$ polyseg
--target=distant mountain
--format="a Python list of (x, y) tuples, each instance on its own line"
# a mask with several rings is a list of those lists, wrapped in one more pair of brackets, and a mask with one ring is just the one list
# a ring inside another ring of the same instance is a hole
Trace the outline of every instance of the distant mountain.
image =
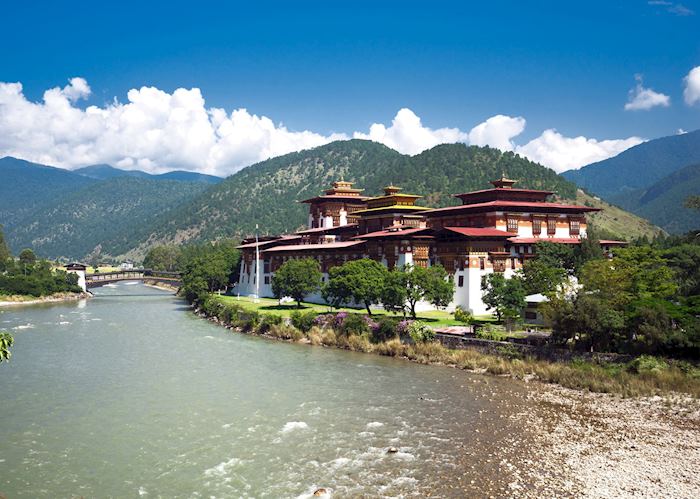
[(124, 170), (116, 168), (106, 164), (98, 164), (80, 168), (72, 171), (77, 174), (98, 180), (103, 180), (126, 176), (140, 178), (148, 178), (152, 176), (145, 172), (137, 170)]
[(676, 171), (688, 165), (700, 163), (700, 130), (687, 133), (655, 139), (631, 148), (612, 158), (588, 165), (578, 170), (572, 170), (562, 173), (564, 177), (589, 191), (609, 200), (626, 192), (649, 188), (656, 182)]
[(31, 247), (41, 256), (53, 258), (84, 258), (90, 254), (100, 254), (102, 259), (125, 253), (135, 245), (148, 238), (153, 222), (179, 205), (205, 190), (208, 185), (200, 182), (186, 182), (122, 176), (93, 183), (87, 188), (54, 198), (53, 201), (26, 213), (17, 222), (6, 226), (6, 236), (15, 254), (23, 248)]
[(210, 184), (215, 184), (224, 180), (220, 177), (193, 172), (183, 171), (172, 171), (167, 173), (156, 175), (151, 174), (138, 170), (123, 170), (104, 164), (87, 166), (72, 171), (74, 173), (91, 178), (101, 180), (126, 176), (129, 177), (169, 180), (187, 182), (198, 182)]
[[(333, 181), (342, 178), (353, 181), (369, 195), (377, 195), (384, 186), (394, 182), (409, 192), (424, 195), (418, 203), (430, 207), (459, 204), (452, 194), (490, 187), (489, 181), (503, 174), (520, 180), (520, 187), (553, 190), (559, 198), (584, 202), (592, 206), (608, 206), (577, 190), (576, 186), (551, 170), (512, 153), (489, 148), (457, 144), (441, 145), (414, 156), (403, 155), (381, 144), (362, 140), (336, 142), (308, 150), (271, 159), (243, 169), (159, 219), (147, 241), (130, 253), (129, 257), (138, 258), (149, 244), (167, 242), (179, 243), (249, 235), (258, 223), (263, 234), (291, 231), (304, 226), (307, 218), (307, 206), (297, 202), (317, 195)], [(637, 217), (617, 209), (597, 215), (596, 224), (630, 238), (657, 233), (658, 229)]]
[(674, 172), (651, 185), (647, 188), (621, 193), (611, 197), (611, 200), (623, 208), (646, 218), (671, 233), (681, 233), (700, 228), (697, 211), (683, 207), (684, 200), (689, 196), (700, 194), (700, 163), (691, 165)]
[(96, 180), (63, 169), (46, 166), (10, 157), (0, 158), (0, 224), (8, 225), (13, 223), (25, 214), (57, 198), (79, 190), (94, 183)]

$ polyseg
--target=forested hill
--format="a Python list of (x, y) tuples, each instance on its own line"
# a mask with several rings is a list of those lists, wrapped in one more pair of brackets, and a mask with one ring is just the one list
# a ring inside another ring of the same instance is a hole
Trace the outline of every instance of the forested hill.
[(700, 194), (700, 163), (691, 165), (676, 171), (658, 181), (647, 188), (623, 193), (616, 195), (612, 199), (618, 206), (647, 218), (670, 233), (682, 233), (699, 228), (698, 211), (684, 206), (684, 201), (690, 196)]
[[(277, 233), (294, 230), (304, 225), (307, 218), (308, 206), (297, 202), (317, 195), (334, 181), (341, 178), (353, 181), (369, 195), (378, 195), (384, 186), (393, 183), (403, 187), (405, 191), (426, 196), (419, 202), (426, 206), (435, 207), (458, 204), (453, 194), (491, 187), (488, 182), (504, 174), (519, 181), (519, 187), (552, 190), (561, 198), (572, 200), (578, 195), (576, 186), (551, 170), (514, 154), (486, 147), (467, 146), (463, 144), (440, 145), (415, 156), (406, 156), (375, 142), (358, 140), (336, 142), (316, 148), (275, 158), (247, 167), (179, 207), (157, 221), (149, 242), (177, 242), (234, 237), (251, 234), (258, 223), (262, 233)], [(621, 227), (634, 227), (633, 238), (641, 233), (653, 234), (654, 228), (643, 220), (631, 215), (630, 221), (620, 220)], [(131, 256), (143, 254), (144, 245)], [(585, 198), (584, 202), (593, 202), (592, 198)]]
[(588, 165), (580, 169), (565, 172), (561, 175), (587, 190), (614, 202), (616, 196), (631, 191), (648, 188), (656, 182), (676, 171), (689, 165), (700, 163), (700, 130), (687, 133), (654, 139), (631, 148), (612, 158)]
[(206, 189), (207, 184), (200, 182), (186, 182), (122, 176), (91, 184), (88, 188), (66, 194), (25, 213), (17, 222), (5, 225), (6, 235), (15, 253), (22, 248), (33, 248), (39, 255), (52, 258), (62, 257), (80, 259), (93, 255), (103, 260), (123, 254), (149, 236), (153, 221)]

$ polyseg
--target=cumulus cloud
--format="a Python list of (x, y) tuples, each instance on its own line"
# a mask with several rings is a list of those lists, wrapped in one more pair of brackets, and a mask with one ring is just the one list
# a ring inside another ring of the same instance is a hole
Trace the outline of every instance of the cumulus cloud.
[(638, 74), (636, 77), (637, 83), (635, 87), (629, 91), (628, 97), (628, 101), (623, 108), (628, 111), (647, 110), (657, 106), (664, 107), (670, 107), (670, 97), (662, 93), (657, 92), (650, 88), (645, 88), (643, 85), (642, 77)]
[(442, 128), (434, 130), (423, 125), (419, 117), (411, 109), (403, 108), (396, 115), (392, 121), (391, 126), (387, 127), (383, 124), (375, 123), (371, 125), (368, 133), (354, 132), (353, 138), (366, 139), (382, 143), (402, 153), (414, 155), (439, 144), (446, 143), (464, 142), (468, 139), (468, 135), (456, 128)]
[(699, 102), (700, 102), (700, 66), (692, 68), (684, 80), (685, 85), (684, 94), (684, 99), (687, 105), (691, 106)]
[(526, 124), (526, 120), (521, 117), (513, 117), (502, 115), (496, 115), (471, 129), (468, 136), (469, 143), (473, 145), (486, 146), (486, 145), (506, 151), (511, 151), (515, 149), (515, 145), (512, 141), (513, 138), (519, 135), (524, 131)]
[(290, 152), (313, 147), (347, 137), (343, 135), (323, 135), (307, 131), (295, 132), (263, 116), (258, 116), (240, 108), (228, 114), (224, 109), (207, 107), (199, 89), (177, 89), (171, 94), (151, 86), (128, 91), (126, 103), (114, 102), (101, 107), (91, 105), (82, 110), (75, 102), (90, 95), (90, 88), (83, 78), (73, 78), (66, 87), (46, 90), (42, 102), (31, 102), (24, 96), (21, 83), (0, 83), (0, 154), (15, 156), (42, 163), (70, 168), (89, 164), (106, 163), (127, 169), (142, 169), (150, 172), (183, 169), (221, 175), (229, 174), (254, 162)]
[(522, 146), (516, 147), (516, 152), (534, 161), (549, 167), (558, 172), (579, 168), (588, 164), (612, 157), (631, 147), (642, 143), (643, 139), (636, 137), (630, 137), (626, 139), (598, 140), (581, 136), (575, 137), (565, 137), (554, 129), (547, 129), (541, 135)]
[(104, 163), (127, 169), (139, 169), (155, 173), (176, 169), (181, 169), (219, 175), (228, 175), (250, 164), (286, 153), (314, 147), (351, 136), (380, 142), (405, 154), (416, 154), (439, 144), (461, 142), (477, 145), (486, 145), (506, 151), (514, 151), (559, 172), (612, 156), (642, 141), (636, 137), (618, 140), (599, 140), (582, 137), (566, 137), (550, 129), (521, 147), (513, 141), (525, 130), (526, 119), (498, 114), (475, 126), (468, 132), (455, 128), (432, 128), (425, 126), (414, 112), (406, 108), (399, 110), (389, 125), (374, 122), (367, 132), (356, 131), (352, 134), (321, 134), (311, 131), (293, 131), (265, 116), (258, 116), (243, 108), (231, 111), (207, 106), (199, 89), (178, 89), (171, 93), (150, 86), (128, 91), (126, 102), (114, 101), (101, 106), (80, 107), (79, 101), (90, 96), (91, 88), (83, 78), (72, 78), (66, 86), (46, 90), (41, 101), (32, 102), (24, 95), (21, 83), (0, 83), (0, 156), (9, 155), (41, 163), (69, 168)]

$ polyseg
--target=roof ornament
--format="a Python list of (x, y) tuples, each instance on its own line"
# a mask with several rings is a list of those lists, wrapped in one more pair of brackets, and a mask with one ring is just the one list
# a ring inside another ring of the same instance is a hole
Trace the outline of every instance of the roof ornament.
[(490, 182), (496, 188), (511, 189), (516, 182), (516, 180), (508, 179), (505, 174), (505, 172), (502, 172), (501, 178), (497, 180), (494, 180)]

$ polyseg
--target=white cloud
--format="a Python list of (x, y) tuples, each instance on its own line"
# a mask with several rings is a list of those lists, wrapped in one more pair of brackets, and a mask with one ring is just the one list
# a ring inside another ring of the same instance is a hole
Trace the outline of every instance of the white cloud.
[(687, 105), (691, 106), (699, 102), (700, 102), (700, 66), (697, 66), (692, 69), (684, 79), (685, 86), (684, 93), (684, 99)]
[(666, 107), (670, 107), (670, 97), (662, 93), (657, 92), (650, 88), (645, 88), (643, 85), (642, 77), (639, 75), (636, 76), (637, 83), (635, 87), (629, 91), (628, 97), (628, 101), (623, 108), (628, 111), (647, 110), (657, 106)]
[(581, 136), (577, 137), (565, 137), (554, 129), (547, 129), (541, 135), (522, 146), (516, 147), (516, 152), (534, 161), (549, 167), (558, 172), (579, 168), (588, 164), (606, 159), (642, 142), (640, 137), (630, 137), (626, 139), (606, 140), (598, 140)]
[(495, 115), (470, 130), (468, 138), (471, 145), (488, 146), (507, 151), (515, 150), (515, 145), (511, 139), (519, 135), (524, 131), (526, 123), (525, 119), (521, 117), (511, 117), (503, 115)]
[(414, 155), (439, 144), (446, 143), (462, 142), (467, 140), (468, 135), (456, 128), (442, 128), (433, 130), (422, 125), (420, 118), (410, 109), (402, 108), (393, 119), (391, 126), (387, 127), (383, 124), (375, 123), (371, 125), (368, 133), (354, 132), (353, 138), (367, 139), (384, 144), (402, 153)]
[[(175, 169), (182, 169), (220, 175), (228, 175), (250, 164), (272, 157), (348, 138), (346, 134), (321, 134), (311, 131), (293, 131), (265, 116), (258, 116), (242, 108), (230, 112), (220, 108), (208, 108), (199, 89), (177, 89), (171, 94), (150, 86), (129, 90), (125, 104), (117, 101), (100, 106), (79, 107), (77, 101), (89, 97), (91, 90), (85, 79), (73, 77), (65, 87), (46, 90), (40, 102), (29, 101), (23, 93), (21, 83), (0, 83), (0, 156), (9, 155), (41, 163), (70, 168), (99, 163), (105, 163), (127, 169), (140, 169), (155, 173)], [(442, 143), (463, 142), (517, 152), (560, 172), (614, 155), (642, 140), (636, 137), (619, 140), (598, 140), (582, 137), (568, 138), (550, 129), (521, 147), (513, 141), (525, 130), (526, 120), (522, 117), (496, 115), (475, 126), (468, 132), (455, 128), (428, 128), (411, 109), (400, 109), (389, 126), (379, 123), (372, 124), (367, 132), (353, 132), (352, 137), (374, 140), (406, 154), (416, 154)]]

